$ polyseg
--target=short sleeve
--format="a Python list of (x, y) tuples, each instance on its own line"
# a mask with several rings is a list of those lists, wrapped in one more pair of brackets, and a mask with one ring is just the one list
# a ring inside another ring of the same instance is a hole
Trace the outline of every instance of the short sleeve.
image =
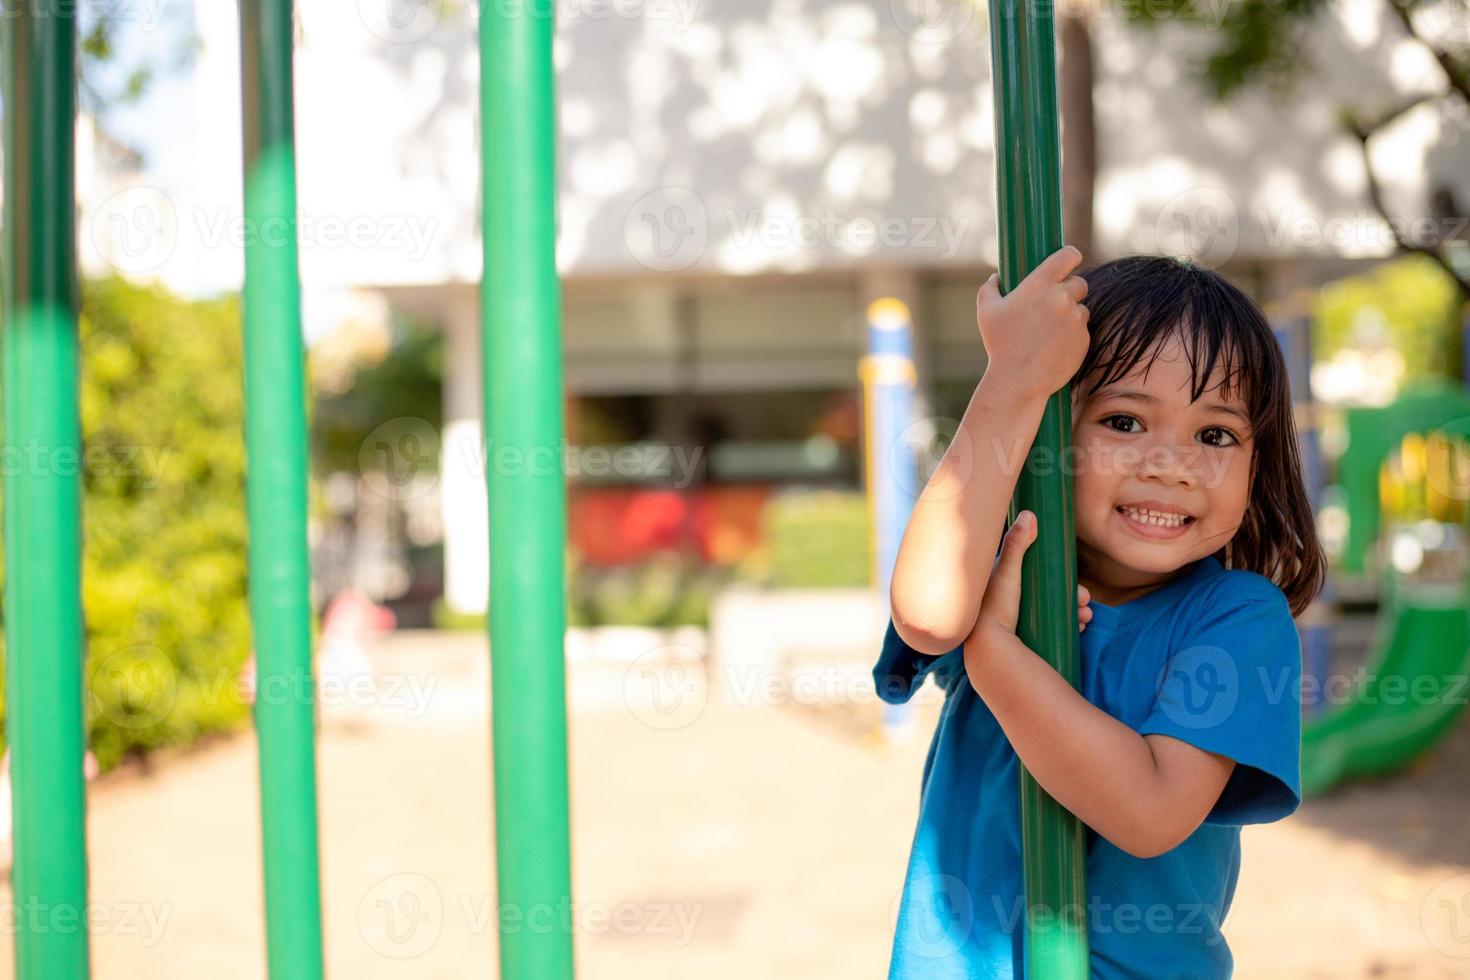
[(1272, 822), (1293, 813), (1300, 803), (1301, 712), (1299, 703), (1301, 660), (1299, 635), (1284, 594), (1265, 577), (1243, 572), (1226, 575), (1235, 582), (1208, 598), (1182, 646), (1170, 655), (1158, 680), (1156, 701), (1139, 734), (1165, 734), (1205, 750), (1227, 756), (1237, 762), (1217, 802), (1204, 819), (1209, 823), (1235, 825)]
[(891, 704), (900, 704), (909, 701), (919, 689), (928, 675), (938, 669), (941, 675), (953, 669), (954, 662), (963, 655), (963, 644), (944, 654), (930, 655), (917, 652), (900, 638), (890, 616), (885, 633), (879, 658), (871, 673), (880, 699)]

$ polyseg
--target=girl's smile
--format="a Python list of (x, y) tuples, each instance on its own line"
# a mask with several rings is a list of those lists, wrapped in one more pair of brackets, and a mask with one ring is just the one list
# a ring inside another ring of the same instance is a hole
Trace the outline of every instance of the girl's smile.
[(1161, 540), (1171, 540), (1184, 535), (1193, 522), (1193, 517), (1156, 500), (1148, 500), (1118, 506), (1114, 509), (1129, 529), (1143, 537)]
[(1220, 371), (1210, 378), (1201, 397), (1191, 401), (1192, 367), (1177, 339), (1168, 338), (1156, 358), (1118, 382), (1088, 393), (1075, 415), (1074, 440), (1080, 452), (1074, 482), (1079, 578), (1098, 602), (1116, 605), (1151, 591), (1200, 558), (1220, 551), (1240, 527), (1249, 500), (1254, 457), (1247, 407), (1237, 391), (1225, 392)]

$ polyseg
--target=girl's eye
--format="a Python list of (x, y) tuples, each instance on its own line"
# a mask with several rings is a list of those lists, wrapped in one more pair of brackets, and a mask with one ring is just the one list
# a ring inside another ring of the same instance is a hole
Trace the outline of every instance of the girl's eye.
[[(1206, 444), (1211, 446), (1226, 447), (1238, 444), (1240, 442), (1233, 433), (1226, 429), (1219, 427), (1210, 427), (1202, 430), (1201, 435), (1205, 438)], [(1213, 441), (1210, 437), (1211, 432), (1228, 441), (1219, 442)]]
[(1133, 432), (1133, 429), (1122, 427), (1131, 425), (1138, 422), (1137, 418), (1124, 414), (1117, 414), (1108, 416), (1100, 420), (1102, 424), (1119, 432)]

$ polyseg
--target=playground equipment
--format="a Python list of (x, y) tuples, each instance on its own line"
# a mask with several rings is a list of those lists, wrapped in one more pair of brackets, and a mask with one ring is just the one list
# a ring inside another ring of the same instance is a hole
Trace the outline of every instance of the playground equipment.
[[(1457, 386), (1446, 383), (1419, 386), (1386, 408), (1353, 408), (1347, 414), (1348, 445), (1338, 464), (1340, 482), (1346, 490), (1349, 513), (1348, 535), (1337, 566), (1342, 573), (1375, 576), (1381, 581), (1379, 614), (1367, 664), (1341, 687), (1342, 702), (1306, 719), (1303, 730), (1302, 787), (1304, 794), (1320, 793), (1342, 779), (1389, 772), (1417, 759), (1447, 732), (1470, 695), (1464, 680), (1470, 672), (1470, 568), (1462, 539), (1456, 562), (1435, 581), (1414, 580), (1415, 567), (1396, 568), (1394, 547), (1378, 548), (1382, 512), (1396, 513), (1406, 534), (1422, 525), (1443, 536), (1448, 528), (1470, 528), (1470, 398)], [(1418, 565), (1413, 537), (1410, 552), (1399, 564)]]
[[(84, 815), (80, 484), (74, 467), (7, 467), (4, 476), (5, 595), (7, 736), (10, 749), (14, 843), (13, 889), (16, 908), (70, 909), (72, 922), (86, 922), (87, 876)], [(74, 60), (75, 36), (73, 19), (7, 0), (4, 9), (3, 63), (5, 164), (3, 398), (5, 448), (39, 445), (56, 459), (80, 460), (78, 398), (73, 168)], [(22, 979), (85, 977), (89, 950), (85, 931), (43, 928), (32, 915), (16, 915), (15, 972)]]
[[(40, 446), (55, 465), (6, 468), (4, 482), (7, 737), (11, 752), (14, 840), (15, 974), (21, 980), (73, 980), (89, 976), (88, 897), (84, 818), (81, 561), (74, 162), (76, 5), (4, 0), (4, 449)], [(484, 274), (482, 280), (485, 433), (491, 444), (534, 464), (488, 467), (492, 565), (491, 607), (515, 612), (488, 618), (494, 674), (509, 680), (492, 688), (498, 901), (522, 912), (571, 903), (563, 644), (565, 520), (563, 484), (559, 292), (554, 259), (555, 214), (552, 18), (531, 8), (486, 9), (480, 18)], [(291, 0), (241, 0), (245, 218), (251, 227), (289, 227), (292, 235), (249, 235), (243, 291), (250, 602), (259, 681), (276, 689), (312, 691), (311, 672), (305, 413), (297, 256)], [(271, 977), (312, 980), (323, 975), (312, 698), (257, 700), (253, 710), (259, 740), (267, 957)], [(570, 924), (508, 931), (500, 936), (500, 976), (513, 980), (555, 980), (573, 975)]]
[(1421, 447), (1423, 466), (1406, 474), (1405, 485), (1423, 496), (1399, 505), (1420, 507), (1421, 516), (1454, 521), (1458, 504), (1458, 523), (1465, 523), (1465, 503), (1470, 497), (1470, 474), (1463, 470), (1464, 460), (1453, 453), (1454, 446), (1470, 440), (1470, 399), (1460, 387), (1448, 382), (1416, 385), (1386, 408), (1353, 408), (1346, 413), (1347, 447), (1338, 463), (1339, 479), (1348, 501), (1348, 533), (1337, 567), (1345, 574), (1374, 576), (1381, 572), (1376, 546), (1379, 537), (1383, 496), (1392, 508), (1393, 487), (1384, 485), (1382, 463), (1399, 450), (1406, 436), (1434, 436)]
[[(912, 446), (902, 432), (911, 417), (916, 374), (912, 353), (912, 317), (908, 306), (896, 298), (888, 297), (872, 301), (867, 310), (868, 352), (859, 363), (864, 409), (865, 478), (868, 494), (872, 579), (885, 606), (901, 539), (920, 487), (914, 486), (918, 460)], [(913, 725), (913, 704), (909, 701), (898, 705), (884, 704), (882, 735), (905, 734)]]
[[(1000, 289), (1007, 293), (1063, 243), (1053, 6), (1036, 0), (989, 4), (994, 102)], [(1011, 522), (1025, 508), (1037, 515), (1039, 535), (1023, 557), (1017, 636), (1076, 688), (1080, 678), (1074, 508), (1071, 476), (1042, 462), (1062, 458), (1071, 442), (1071, 390), (1066, 385), (1049, 398), (1008, 512)], [(1055, 801), (1022, 765), (1020, 783), (1020, 815), (1026, 903), (1024, 965), (1027, 976), (1063, 980), (1089, 976), (1086, 908), (1084, 827), (1076, 817)]]

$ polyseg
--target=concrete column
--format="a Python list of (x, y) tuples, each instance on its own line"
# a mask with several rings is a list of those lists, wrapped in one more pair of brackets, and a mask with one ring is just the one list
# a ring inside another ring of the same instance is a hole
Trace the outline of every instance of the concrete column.
[(464, 614), (483, 614), (487, 608), (489, 579), (488, 501), (486, 492), (483, 437), (479, 418), (481, 399), (481, 351), (477, 300), (473, 287), (466, 287), (447, 307), (443, 324), (446, 347), (443, 393), (444, 421), (441, 448), (441, 494), (444, 534), (445, 603), (451, 611)]

